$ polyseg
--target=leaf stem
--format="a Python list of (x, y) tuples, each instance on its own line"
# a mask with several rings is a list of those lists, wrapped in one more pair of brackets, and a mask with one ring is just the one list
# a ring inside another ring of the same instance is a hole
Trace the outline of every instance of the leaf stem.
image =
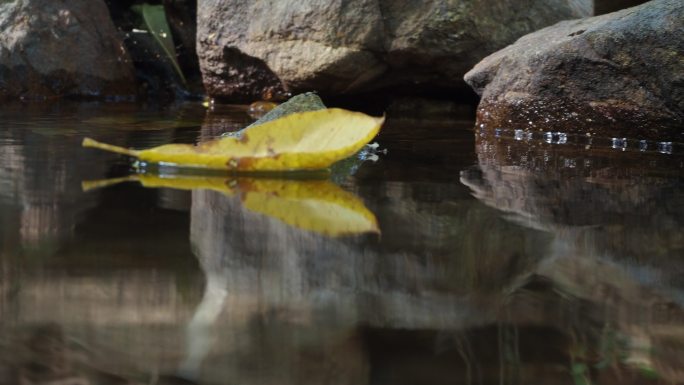
[(134, 157), (139, 157), (139, 151), (134, 150), (108, 144), (102, 143), (87, 137), (83, 139), (82, 146), (90, 148), (95, 148), (110, 152), (117, 153)]

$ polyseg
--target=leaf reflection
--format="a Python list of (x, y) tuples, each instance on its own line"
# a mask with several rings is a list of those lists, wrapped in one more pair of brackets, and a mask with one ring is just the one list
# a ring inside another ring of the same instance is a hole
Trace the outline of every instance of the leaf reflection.
[(168, 188), (184, 190), (200, 189), (217, 191), (229, 196), (239, 195), (243, 206), (247, 209), (279, 220), (284, 223), (297, 228), (333, 237), (365, 233), (379, 233), (377, 219), (358, 197), (327, 180), (304, 180), (270, 179), (251, 177), (230, 178), (211, 176), (189, 176), (136, 174), (126, 177), (83, 182), (83, 189), (87, 191), (123, 182), (136, 181), (146, 188)]

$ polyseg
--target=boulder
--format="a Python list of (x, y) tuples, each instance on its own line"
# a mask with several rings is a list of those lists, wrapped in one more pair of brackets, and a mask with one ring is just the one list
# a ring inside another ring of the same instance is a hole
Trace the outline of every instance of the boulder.
[(504, 124), (519, 129), (541, 130), (552, 126), (553, 130), (605, 136), (632, 137), (639, 139), (681, 140), (681, 128), (684, 120), (684, 4), (680, 0), (655, 0), (645, 4), (613, 13), (581, 20), (565, 21), (523, 37), (514, 44), (484, 59), (465, 75), (465, 80), (482, 96), (478, 112), (479, 124), (495, 126)]
[(64, 96), (107, 97), (134, 94), (135, 88), (133, 67), (114, 26), (111, 21), (107, 8), (102, 0), (13, 0), (0, 2), (0, 99), (20, 98), (25, 99), (40, 99)]
[(484, 56), (513, 42), (517, 37), (561, 20), (589, 16), (592, 11), (592, 0), (528, 0), (524, 1), (474, 0), (449, 1), (445, 0), (413, 1), (376, 0), (258, 1), (249, 2), (206, 0), (198, 3), (198, 21), (197, 48), (206, 91), (213, 97), (234, 100), (250, 100), (266, 98), (289, 92), (316, 90), (324, 94), (358, 93), (387, 87), (424, 88), (450, 88), (463, 86), (462, 75)]

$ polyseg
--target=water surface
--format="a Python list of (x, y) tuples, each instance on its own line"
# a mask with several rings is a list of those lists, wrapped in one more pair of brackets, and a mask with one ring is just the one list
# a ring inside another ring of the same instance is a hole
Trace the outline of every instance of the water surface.
[[(161, 184), (129, 182), (83, 190), (83, 183), (134, 174), (127, 158), (79, 147), (84, 136), (131, 147), (207, 140), (252, 122), (242, 107), (218, 107), (212, 112), (194, 104), (162, 108), (91, 103), (5, 106), (0, 113), (0, 384), (684, 384), (684, 218), (683, 159), (676, 142), (669, 151), (639, 148), (638, 143), (615, 146), (611, 138), (596, 139), (597, 145), (565, 141), (550, 127), (551, 141), (543, 131), (522, 137), (514, 128), (481, 131), (470, 118), (442, 116), (415, 118), (391, 115), (378, 141), (387, 153), (360, 165), (353, 175), (335, 174), (331, 181), (283, 180), (269, 183), (225, 176), (194, 184), (176, 180)], [(375, 222), (376, 232), (340, 235), (326, 231), (350, 218)], [(295, 202), (279, 200), (288, 191), (303, 192)], [(290, 217), (278, 210), (292, 204), (300, 211)], [(312, 229), (304, 221), (315, 216), (324, 224)], [(333, 209), (324, 197), (337, 196)]]

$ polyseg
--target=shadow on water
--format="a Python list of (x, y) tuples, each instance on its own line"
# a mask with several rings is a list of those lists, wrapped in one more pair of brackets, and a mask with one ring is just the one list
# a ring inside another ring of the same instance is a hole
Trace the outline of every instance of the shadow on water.
[(141, 146), (212, 138), (247, 121), (242, 109), (208, 112), (188, 106), (167, 111), (82, 105), (38, 111), (10, 110), (0, 117), (6, 128), (0, 135), (1, 181), (0, 328), (0, 384), (230, 384), (234, 383), (349, 384), (617, 384), (684, 383), (684, 341), (681, 274), (683, 201), (681, 159), (675, 154), (624, 152), (607, 148), (593, 151), (543, 142), (527, 143), (491, 132), (472, 132), (472, 121), (390, 119), (378, 141), (389, 150), (377, 163), (363, 163), (354, 175), (328, 181), (134, 177), (138, 181), (83, 191), (80, 182), (120, 177), (132, 172), (124, 159), (78, 148), (79, 139), (86, 134), (109, 138), (121, 145)]

